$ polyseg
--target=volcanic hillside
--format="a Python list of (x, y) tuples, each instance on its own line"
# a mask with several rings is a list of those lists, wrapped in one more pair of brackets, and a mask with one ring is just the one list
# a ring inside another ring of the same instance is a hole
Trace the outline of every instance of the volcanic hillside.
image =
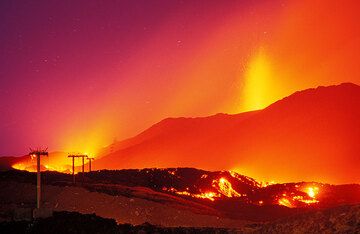
[[(55, 172), (43, 172), (42, 179), (44, 186), (44, 204), (50, 208), (56, 210), (78, 211), (84, 213), (96, 213), (106, 217), (111, 217), (123, 222), (137, 223), (150, 222), (155, 224), (178, 225), (190, 224), (187, 218), (176, 220), (180, 213), (185, 217), (191, 215), (201, 219), (191, 225), (203, 224), (209, 221), (213, 225), (233, 225), (241, 220), (252, 221), (266, 221), (301, 213), (344, 205), (360, 204), (360, 185), (333, 185), (310, 182), (279, 184), (261, 184), (251, 178), (229, 171), (216, 171), (212, 172), (190, 168), (169, 168), (165, 169), (122, 170), (116, 171), (103, 170), (77, 175), (77, 184), (72, 184), (72, 175)], [(25, 208), (35, 206), (36, 188), (36, 173), (14, 170), (0, 172), (0, 185), (3, 189), (0, 195), (1, 206), (0, 215), (5, 215), (12, 210), (14, 205)], [(164, 217), (168, 217), (165, 221)]]
[(315, 181), (335, 183), (360, 183), (360, 176), (358, 169), (358, 156), (360, 152), (360, 145), (358, 141), (360, 137), (360, 86), (349, 83), (344, 83), (336, 86), (322, 87), (297, 92), (277, 102), (262, 110), (234, 115), (220, 114), (208, 117), (198, 118), (168, 118), (156, 124), (135, 137), (117, 144), (114, 151), (98, 160), (94, 164), (97, 169), (140, 168), (151, 167), (194, 167), (214, 170), (235, 169), (241, 173), (265, 181)]

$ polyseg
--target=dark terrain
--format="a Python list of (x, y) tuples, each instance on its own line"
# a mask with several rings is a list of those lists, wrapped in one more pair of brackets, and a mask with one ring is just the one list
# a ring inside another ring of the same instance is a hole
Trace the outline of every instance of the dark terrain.
[(97, 233), (101, 234), (112, 233), (202, 233), (206, 234), (217, 233), (360, 233), (360, 205), (356, 206), (345, 206), (314, 212), (309, 212), (273, 222), (244, 225), (242, 228), (218, 228), (204, 227), (200, 228), (192, 227), (165, 227), (153, 225), (146, 223), (140, 225), (122, 224), (117, 224), (115, 220), (102, 218), (93, 214), (89, 214), (85, 215), (74, 212), (55, 212), (52, 217), (30, 221), (20, 221), (4, 222), (0, 223), (0, 232), (4, 234), (35, 233), (39, 234), (46, 233)]
[[(263, 185), (251, 178), (232, 172), (224, 171), (212, 172), (190, 168), (170, 168), (162, 169), (123, 170), (113, 171), (106, 170), (76, 175), (77, 183), (72, 185), (72, 176), (68, 174), (47, 171), (42, 173), (43, 189), (43, 206), (56, 212), (67, 211), (89, 214), (95, 213), (101, 217), (115, 219), (117, 223), (129, 223), (133, 225), (140, 225), (144, 223), (165, 227), (207, 227), (248, 230), (254, 231), (259, 229), (259, 225), (265, 230), (271, 230), (285, 227), (290, 223), (298, 228), (303, 227), (298, 223), (298, 218), (304, 219), (316, 228), (307, 217), (319, 218), (323, 220), (329, 219), (334, 215), (344, 217), (343, 222), (351, 228), (358, 225), (358, 214), (353, 209), (357, 210), (360, 203), (360, 185), (355, 184), (343, 185), (333, 185), (308, 182)], [(36, 173), (14, 170), (0, 172), (0, 185), (2, 189), (0, 193), (0, 220), (5, 221), (20, 220), (29, 215), (35, 206), (36, 188)], [(304, 190), (310, 186), (319, 189), (314, 198), (309, 196)], [(196, 196), (205, 192), (215, 194), (214, 198)], [(219, 187), (221, 179), (228, 182), (227, 186)], [(279, 202), (286, 198), (289, 203), (281, 206)], [(316, 201), (308, 204), (302, 201)], [(331, 226), (328, 222), (323, 228)]]

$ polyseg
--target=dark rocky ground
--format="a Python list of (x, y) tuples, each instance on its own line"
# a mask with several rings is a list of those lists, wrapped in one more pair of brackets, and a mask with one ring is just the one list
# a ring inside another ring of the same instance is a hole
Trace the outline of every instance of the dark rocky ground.
[[(160, 170), (132, 170), (95, 172), (84, 176), (84, 182), (80, 182), (81, 175), (79, 175), (79, 183), (71, 184), (72, 179), (70, 175), (55, 172), (46, 172), (42, 173), (43, 187), (43, 207), (54, 211), (54, 216), (45, 219), (29, 220), (32, 210), (35, 206), (36, 188), (35, 184), (36, 178), (34, 173), (13, 170), (0, 173), (0, 234), (5, 233), (360, 233), (360, 218), (359, 185), (323, 186), (324, 195), (321, 199), (323, 206), (310, 207), (306, 209), (292, 208), (277, 205), (255, 206), (236, 199), (221, 199), (215, 202), (176, 195), (160, 189), (163, 184), (181, 188), (194, 183), (200, 186), (206, 186), (203, 180), (195, 181), (186, 181), (197, 177), (194, 173), (201, 174), (205, 172), (194, 169), (182, 169), (178, 171), (174, 179), (168, 171)], [(294, 184), (279, 184), (257, 190), (270, 197), (284, 191), (293, 192)], [(240, 184), (233, 183), (240, 189), (251, 185), (251, 180), (247, 178), (239, 178)]]
[(0, 233), (7, 234), (19, 234), (23, 233), (44, 234), (53, 233), (51, 234), (76, 233), (97, 233), (101, 234), (114, 233), (202, 233), (206, 234), (217, 233), (236, 233), (237, 229), (213, 228), (202, 228), (180, 227), (174, 227), (170, 228), (166, 227), (156, 226), (146, 223), (141, 225), (121, 224), (117, 224), (114, 219), (109, 219), (100, 217), (93, 214), (86, 214), (86, 215), (75, 212), (55, 212), (52, 217), (30, 221), (22, 221), (4, 222), (0, 223)]
[(20, 221), (4, 222), (0, 223), (0, 233), (6, 234), (37, 233), (41, 234), (50, 233), (54, 234), (61, 233), (100, 233), (104, 234), (109, 233), (204, 233), (208, 234), (215, 233), (360, 233), (360, 205), (354, 205), (350, 206), (343, 206), (335, 208), (298, 215), (273, 222), (246, 225), (242, 228), (232, 229), (204, 227), (167, 227), (157, 226), (146, 223), (141, 225), (121, 224), (117, 224), (114, 219), (109, 219), (100, 217), (93, 214), (82, 214), (75, 212), (55, 212), (52, 217), (30, 221)]
[(360, 233), (360, 205), (350, 205), (346, 206), (342, 206), (324, 210), (306, 213), (289, 217), (272, 222), (267, 223), (261, 226), (262, 227), (255, 232), (258, 233), (330, 233)]
[[(105, 170), (77, 174), (77, 184), (72, 184), (72, 175), (63, 173), (46, 171), (42, 173), (42, 181), (44, 185), (60, 187), (84, 188), (89, 191), (105, 194), (115, 197), (139, 198), (163, 204), (165, 200), (168, 205), (177, 208), (182, 207), (202, 214), (213, 215), (233, 219), (257, 221), (269, 221), (317, 209), (326, 209), (343, 205), (360, 203), (360, 184), (335, 185), (323, 184), (312, 182), (306, 182), (279, 184), (273, 184), (262, 188), (254, 179), (238, 174), (234, 177), (227, 171), (210, 172), (193, 168), (172, 168), (160, 169), (150, 168), (152, 169)], [(176, 191), (186, 191), (197, 195), (204, 191), (218, 193), (211, 181), (225, 177), (231, 184), (233, 189), (246, 196), (229, 198), (223, 196), (213, 201), (177, 194), (168, 189), (172, 188)], [(278, 201), (285, 193), (289, 196), (302, 196), (307, 199), (312, 199), (299, 188), (310, 185), (319, 187), (321, 191), (316, 198), (319, 202), (310, 205), (294, 201), (291, 209), (287, 207), (278, 205)], [(36, 173), (14, 170), (8, 171), (0, 171), (0, 182), (13, 182), (31, 184), (36, 185)], [(261, 199), (262, 205), (257, 205)], [(4, 199), (6, 200), (6, 193)]]

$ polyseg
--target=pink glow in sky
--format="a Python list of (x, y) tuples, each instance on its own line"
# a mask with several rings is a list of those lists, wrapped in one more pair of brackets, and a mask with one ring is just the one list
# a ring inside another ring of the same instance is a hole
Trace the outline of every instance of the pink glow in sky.
[(114, 138), (121, 139), (134, 135), (158, 121), (169, 116), (205, 116), (220, 112), (234, 113), (263, 107), (297, 90), (315, 86), (346, 82), (360, 83), (360, 67), (358, 63), (360, 55), (360, 30), (358, 20), (360, 9), (357, 1), (168, 1), (1, 1), (0, 6), (0, 155), (25, 155), (29, 146), (45, 145), (54, 150), (94, 152), (97, 148), (110, 144)]

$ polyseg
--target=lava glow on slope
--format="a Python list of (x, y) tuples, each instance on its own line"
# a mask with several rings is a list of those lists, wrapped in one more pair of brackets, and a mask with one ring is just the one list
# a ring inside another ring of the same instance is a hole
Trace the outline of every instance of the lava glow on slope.
[[(198, 194), (191, 193), (188, 191), (177, 191), (176, 189), (172, 188), (168, 189), (164, 188), (163, 190), (168, 191), (175, 192), (176, 194), (190, 196), (195, 198), (208, 199), (212, 201), (213, 201), (217, 198), (226, 197), (239, 197), (243, 196), (233, 189), (231, 183), (226, 179), (222, 177), (223, 178), (213, 180), (212, 183), (212, 187), (216, 190)], [(202, 178), (207, 178), (204, 174)], [(246, 197), (246, 194), (242, 195)]]
[[(182, 196), (209, 200), (213, 202), (222, 199), (238, 199), (248, 204), (261, 205), (259, 206), (275, 204), (291, 208), (302, 207), (312, 205), (319, 203), (317, 198), (320, 191), (319, 184), (311, 183), (302, 183), (293, 185), (291, 191), (279, 189), (275, 194), (274, 192), (272, 200), (265, 200), (261, 198), (256, 198), (252, 197), (254, 192), (269, 189), (275, 186), (281, 185), (274, 182), (263, 182), (259, 183), (251, 178), (241, 175), (233, 171), (222, 171), (218, 178), (203, 173), (199, 178), (200, 183), (207, 185), (202, 188), (190, 189), (191, 184), (183, 190), (172, 187), (163, 187), (162, 191), (176, 194)], [(19, 170), (25, 170), (31, 172), (36, 172), (36, 159), (30, 156), (28, 161), (15, 164), (12, 167)], [(55, 171), (67, 173), (72, 173), (70, 166), (62, 166), (54, 167), (44, 163), (41, 167), (41, 171)], [(169, 177), (175, 177), (181, 180), (181, 176), (177, 174), (177, 170), (165, 170)], [(240, 188), (245, 185), (252, 189), (246, 191)], [(236, 182), (237, 186), (234, 186), (231, 181)], [(76, 166), (81, 166), (77, 162)]]
[[(210, 201), (215, 201), (215, 199), (220, 198), (229, 197), (227, 198), (235, 197), (239, 197), (246, 196), (246, 194), (242, 194), (238, 193), (235, 189), (233, 189), (232, 185), (229, 181), (229, 180), (224, 177), (220, 177), (219, 179), (213, 179), (211, 183), (212, 190), (210, 191), (203, 192), (199, 193), (193, 193), (189, 192), (189, 188), (186, 188), (186, 191), (179, 191), (172, 187), (170, 188), (163, 188), (163, 191), (167, 191), (176, 193), (176, 194), (188, 196), (196, 198), (207, 199), (212, 200)], [(233, 171), (228, 171), (229, 175), (234, 179), (241, 181), (243, 179), (240, 175)], [(203, 180), (208, 179), (208, 174), (204, 174), (199, 178)], [(176, 176), (176, 171), (169, 171), (170, 174)], [(260, 185), (255, 182), (256, 187)]]
[[(35, 172), (37, 171), (36, 166), (35, 164), (19, 163), (15, 163), (17, 164), (12, 165), (12, 168), (19, 170), (24, 170), (30, 172)], [(61, 166), (56, 166), (44, 164), (44, 165), (40, 166), (42, 167), (42, 170), (48, 171), (52, 171), (65, 172), (71, 169), (69, 168), (71, 167)]]
[[(63, 173), (72, 173), (72, 165), (71, 167), (72, 162), (70, 158), (67, 157), (68, 153), (58, 152), (53, 152), (55, 153), (50, 153), (48, 157), (41, 157), (41, 171), (55, 171)], [(19, 170), (23, 170), (31, 172), (36, 172), (37, 168), (36, 167), (36, 158), (31, 156), (26, 156), (20, 161), (12, 165), (12, 168)], [(79, 159), (75, 159), (74, 164), (75, 162), (75, 167), (79, 167), (82, 165), (82, 161)], [(86, 154), (87, 156), (86, 152), (81, 154)], [(77, 173), (76, 169), (74, 173)], [(85, 163), (87, 163), (86, 160)]]
[[(244, 203), (262, 206), (265, 205), (279, 205), (291, 208), (302, 207), (307, 207), (319, 203), (317, 196), (319, 193), (319, 184), (309, 183), (301, 183), (289, 186), (291, 189), (284, 190), (280, 188), (275, 192), (267, 192), (267, 195), (273, 193), (272, 200), (265, 200), (253, 197), (255, 191), (266, 191), (273, 186), (278, 186), (284, 184), (275, 184), (274, 182), (268, 183), (253, 183), (249, 192), (241, 191), (241, 186), (237, 191), (229, 180), (231, 179), (237, 182), (246, 183), (242, 176), (232, 171), (226, 171), (231, 177), (227, 178), (223, 176), (217, 179), (212, 179), (211, 183), (211, 187), (207, 187), (206, 192), (201, 189), (197, 189), (198, 192), (190, 191), (189, 186), (184, 190), (179, 190), (173, 187), (167, 188), (163, 186), (162, 190), (170, 193), (174, 193), (178, 195), (186, 196), (194, 198), (210, 200), (210, 201), (214, 202), (221, 199), (239, 199)], [(209, 179), (207, 174), (203, 174), (200, 178), (200, 180), (205, 180)], [(176, 176), (176, 171), (168, 171), (169, 174)]]
[(233, 189), (231, 184), (228, 180), (224, 178), (220, 178), (219, 180), (213, 180), (213, 182), (212, 186), (216, 189), (218, 190), (218, 192), (227, 197), (241, 197), (241, 194), (240, 194), (236, 191)]
[[(299, 190), (307, 194), (305, 195), (295, 195), (291, 194), (290, 196), (285, 193), (282, 194), (283, 197), (278, 199), (278, 204), (284, 206), (286, 206), (290, 208), (293, 208), (299, 206), (296, 204), (300, 203), (309, 205), (318, 203), (320, 201), (316, 199), (316, 197), (319, 191), (319, 188), (314, 186), (315, 187), (310, 186), (308, 187), (304, 187)], [(298, 186), (294, 186), (298, 188), (300, 187)]]
[(25, 163), (17, 163), (13, 165), (12, 164), (12, 168), (16, 169), (17, 170), (22, 170), (32, 172), (36, 172), (36, 168), (31, 166), (31, 167)]
[[(188, 196), (195, 198), (208, 199), (211, 201), (225, 197), (229, 198), (234, 197), (246, 197), (248, 194), (241, 194), (234, 190), (230, 182), (224, 178), (220, 178), (219, 180), (213, 180), (213, 186), (216, 190), (198, 194), (192, 193), (188, 191), (177, 191), (176, 189), (172, 188), (167, 189), (163, 187), (163, 190), (175, 193), (179, 195), (183, 195)], [(319, 191), (318, 187), (306, 187), (307, 195), (293, 195), (295, 194), (288, 195), (285, 193), (282, 194), (281, 197), (276, 199), (269, 204), (276, 204), (284, 206), (291, 208), (299, 207), (299, 206), (315, 204), (319, 202), (316, 197), (314, 190)], [(263, 205), (265, 204), (263, 200), (253, 201), (248, 200), (248, 203), (259, 205)], [(300, 193), (303, 190), (299, 190)]]

